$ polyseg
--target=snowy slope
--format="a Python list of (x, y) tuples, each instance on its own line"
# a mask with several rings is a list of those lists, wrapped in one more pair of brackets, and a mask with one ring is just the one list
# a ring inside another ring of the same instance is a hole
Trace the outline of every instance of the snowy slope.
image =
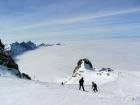
[(103, 73), (98, 72), (94, 71), (96, 72), (90, 71), (86, 71), (86, 72), (81, 75), (82, 76), (71, 77), (65, 78), (58, 82), (64, 81), (64, 83), (69, 84), (78, 84), (80, 79), (82, 78), (80, 77), (84, 77), (85, 83), (87, 85), (91, 85), (92, 82), (94, 82), (98, 84), (98, 85), (102, 85), (116, 80), (118, 77), (119, 72), (109, 72), (111, 73), (105, 72), (101, 72)]
[(78, 85), (67, 85), (61, 86), (60, 84), (50, 83), (45, 83), (34, 81), (30, 81), (12, 78), (8, 78), (0, 77), (0, 104), (3, 105), (119, 105), (140, 105), (140, 89), (139, 91), (140, 85), (140, 78), (138, 77), (134, 77), (134, 75), (128, 74), (120, 74), (120, 75), (119, 79), (113, 82), (103, 85), (102, 84), (99, 88), (99, 93), (93, 93), (90, 86), (85, 86), (85, 88), (88, 92), (79, 91), (78, 89)]

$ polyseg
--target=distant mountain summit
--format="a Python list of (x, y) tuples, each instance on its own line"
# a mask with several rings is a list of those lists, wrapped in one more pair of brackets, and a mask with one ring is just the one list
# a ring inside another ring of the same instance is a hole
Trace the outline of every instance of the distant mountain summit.
[(15, 57), (16, 56), (24, 53), (25, 52), (32, 50), (34, 50), (40, 47), (44, 47), (53, 46), (55, 45), (60, 46), (61, 44), (62, 43), (50, 44), (42, 43), (38, 45), (31, 41), (26, 42), (22, 41), (24, 42), (16, 42), (9, 45), (7, 49), (6, 53), (10, 54), (10, 55)]
[(16, 42), (11, 44), (10, 46), (11, 48), (10, 49), (11, 55), (15, 56), (23, 53), (30, 50), (34, 50), (34, 49), (38, 48), (36, 44), (31, 41), (27, 41), (29, 42), (20, 42), (22, 43)]
[[(1, 41), (0, 39), (0, 75), (2, 76), (3, 75), (4, 76), (8, 74), (9, 75), (13, 75), (20, 78), (29, 79), (30, 80), (31, 79), (27, 74), (23, 73), (20, 72), (19, 69), (18, 65), (17, 65), (11, 55), (5, 51), (5, 46)], [(14, 49), (17, 50), (19, 49)]]

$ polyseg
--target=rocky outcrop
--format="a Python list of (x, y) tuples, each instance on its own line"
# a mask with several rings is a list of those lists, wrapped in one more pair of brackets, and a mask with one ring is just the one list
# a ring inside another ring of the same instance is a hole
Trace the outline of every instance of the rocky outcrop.
[(48, 44), (44, 43), (40, 43), (42, 44), (38, 45), (38, 47), (40, 47), (44, 46), (42, 47), (47, 46), (45, 47), (52, 46), (56, 46), (54, 45), (60, 46), (63, 44), (59, 43), (54, 44), (50, 44), (46, 43)]
[(80, 74), (81, 71), (81, 73), (84, 72), (86, 70), (92, 70), (93, 72), (94, 69), (92, 63), (90, 62), (91, 61), (86, 58), (82, 59), (80, 59), (77, 63), (77, 65), (74, 70), (73, 72), (73, 76), (77, 76), (75, 75)]
[(101, 72), (106, 71), (106, 72), (110, 72), (115, 71), (113, 69), (109, 68), (101, 68), (101, 69), (97, 71)]
[(25, 79), (31, 80), (31, 77), (28, 75), (24, 73), (23, 74), (22, 72), (21, 77)]
[(1, 38), (0, 40), (0, 49), (4, 50), (5, 46), (1, 41)]
[(13, 70), (13, 74), (18, 77), (21, 78), (26, 77), (28, 78), (25, 78), (30, 80), (31, 79), (27, 74), (23, 73), (20, 72), (19, 69), (18, 65), (17, 65), (12, 57), (12, 56), (5, 52), (4, 45), (1, 41), (0, 39), (0, 65), (8, 68), (6, 69), (9, 70), (11, 73)]

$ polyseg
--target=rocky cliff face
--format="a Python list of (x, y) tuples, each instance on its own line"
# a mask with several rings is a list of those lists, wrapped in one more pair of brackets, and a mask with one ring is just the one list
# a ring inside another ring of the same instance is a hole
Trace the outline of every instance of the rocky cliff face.
[(77, 76), (75, 75), (80, 75), (80, 74), (85, 72), (86, 70), (90, 70), (94, 71), (94, 69), (91, 62), (86, 58), (82, 59), (80, 59), (77, 63), (77, 65), (74, 70), (73, 73), (73, 77)]
[(24, 74), (19, 71), (19, 67), (18, 66), (15, 62), (11, 55), (10, 55), (6, 52), (5, 51), (5, 46), (1, 41), (0, 39), (0, 62), (1, 72), (2, 70), (1, 75), (6, 71), (6, 72), (10, 71), (8, 72), (11, 73), (11, 74), (16, 76), (20, 78), (30, 79), (32, 78), (28, 78), (30, 77), (26, 74), (26, 76), (24, 72)]

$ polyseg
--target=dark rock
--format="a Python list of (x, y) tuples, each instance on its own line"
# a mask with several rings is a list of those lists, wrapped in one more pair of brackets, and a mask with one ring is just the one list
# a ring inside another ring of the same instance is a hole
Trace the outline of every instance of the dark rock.
[(1, 42), (1, 38), (0, 40), (0, 46), (4, 51), (5, 45)]
[[(4, 51), (4, 43), (3, 45), (0, 39), (0, 65), (7, 67), (7, 70), (10, 70), (8, 71), (13, 73), (12, 74), (20, 78), (22, 78), (30, 80), (32, 79), (27, 75), (28, 74), (22, 73), (19, 71), (18, 63), (17, 65), (14, 60), (11, 55), (10, 55)], [(28, 42), (28, 44), (33, 45), (32, 42)], [(17, 41), (16, 44), (18, 44)], [(23, 42), (22, 44), (24, 44)]]
[(61, 43), (57, 43), (56, 45), (61, 45)]
[(31, 80), (31, 77), (28, 75), (24, 73), (22, 73), (21, 76), (24, 80), (25, 79)]
[(111, 72), (114, 71), (113, 69), (109, 68), (101, 68), (103, 69), (99, 70), (100, 72), (103, 71)]
[(6, 66), (9, 68), (11, 68), (19, 70), (19, 68), (17, 64), (15, 62), (11, 61), (7, 61)]
[(74, 70), (73, 73), (74, 75), (72, 76), (75, 76), (75, 74), (79, 69), (80, 68), (83, 61), (84, 61), (84, 65), (86, 69), (91, 70), (93, 70), (93, 67), (90, 61), (86, 58), (82, 59), (80, 59), (77, 63), (77, 65)]
[(46, 46), (47, 45), (43, 43), (38, 46), (41, 47)]

